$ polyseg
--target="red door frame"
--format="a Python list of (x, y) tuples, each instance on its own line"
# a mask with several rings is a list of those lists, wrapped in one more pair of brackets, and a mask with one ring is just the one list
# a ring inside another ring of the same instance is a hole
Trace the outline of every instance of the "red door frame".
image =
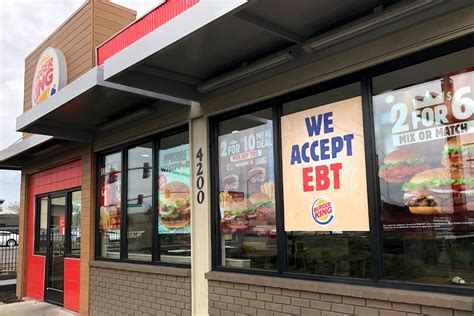
[[(29, 204), (27, 218), (27, 227), (26, 246), (27, 250), (26, 263), (26, 279), (25, 283), (26, 287), (26, 297), (32, 298), (40, 301), (44, 301), (45, 267), (45, 256), (34, 253), (35, 217), (35, 196), (51, 192), (59, 191), (81, 186), (82, 182), (82, 160), (77, 160), (29, 175)], [(79, 300), (80, 290), (79, 286), (80, 278), (80, 260), (73, 258), (65, 258), (64, 269), (64, 307), (74, 311), (79, 311)]]

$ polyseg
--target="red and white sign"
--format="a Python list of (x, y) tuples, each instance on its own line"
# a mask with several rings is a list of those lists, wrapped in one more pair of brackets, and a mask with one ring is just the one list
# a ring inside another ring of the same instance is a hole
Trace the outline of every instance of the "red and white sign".
[(53, 95), (67, 84), (67, 67), (65, 58), (62, 52), (54, 48), (48, 47), (40, 56), (34, 74), (32, 90), (32, 105), (34, 106), (44, 101)]

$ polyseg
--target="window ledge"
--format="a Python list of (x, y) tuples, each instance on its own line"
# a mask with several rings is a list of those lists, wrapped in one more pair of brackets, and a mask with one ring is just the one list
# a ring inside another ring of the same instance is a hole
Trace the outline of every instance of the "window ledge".
[(121, 262), (99, 261), (93, 261), (89, 263), (90, 267), (110, 269), (116, 270), (120, 270), (133, 272), (150, 273), (154, 274), (169, 275), (187, 277), (191, 276), (191, 270), (188, 268), (182, 268), (166, 266), (138, 264)]
[(474, 298), (454, 295), (404, 290), (376, 287), (353, 285), (315, 281), (293, 279), (282, 277), (273, 277), (257, 275), (250, 275), (228, 272), (212, 271), (205, 274), (206, 279), (211, 280), (237, 283), (278, 288), (330, 294), (349, 296), (361, 298), (383, 300), (400, 303), (407, 303), (468, 311), (472, 310), (474, 303)]

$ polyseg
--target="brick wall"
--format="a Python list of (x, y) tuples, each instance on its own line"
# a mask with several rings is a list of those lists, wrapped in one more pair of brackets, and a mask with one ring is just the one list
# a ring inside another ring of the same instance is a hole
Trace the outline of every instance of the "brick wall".
[(221, 272), (211, 272), (205, 275), (209, 280), (209, 315), (319, 315), (323, 316), (350, 315), (375, 316), (403, 316), (426, 315), (473, 316), (473, 298), (460, 296), (368, 287), (281, 278), (258, 276), (252, 276)]
[(191, 315), (191, 292), (190, 269), (148, 265), (113, 262), (97, 261), (90, 263), (90, 315), (171, 315)]

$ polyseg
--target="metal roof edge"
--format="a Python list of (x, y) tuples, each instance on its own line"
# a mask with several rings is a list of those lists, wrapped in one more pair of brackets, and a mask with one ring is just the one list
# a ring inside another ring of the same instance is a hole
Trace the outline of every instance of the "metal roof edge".
[(234, 0), (230, 1), (210, 0), (200, 0), (198, 3), (174, 18), (117, 53), (104, 61), (104, 80), (108, 80), (132, 66), (138, 63), (153, 54), (185, 37), (215, 20), (236, 9), (249, 2), (246, 0)]
[(54, 95), (16, 118), (16, 130), (20, 132), (24, 131), (29, 125), (48, 113), (57, 109), (62, 105), (88, 90), (97, 85), (102, 75), (101, 71), (99, 71), (99, 67), (95, 67), (90, 70), (60, 90)]
[(7, 160), (15, 157), (26, 151), (45, 143), (50, 140), (54, 138), (53, 136), (41, 135), (34, 134), (20, 140), (20, 141), (14, 143), (8, 147), (0, 151), (0, 169), (3, 162)]

